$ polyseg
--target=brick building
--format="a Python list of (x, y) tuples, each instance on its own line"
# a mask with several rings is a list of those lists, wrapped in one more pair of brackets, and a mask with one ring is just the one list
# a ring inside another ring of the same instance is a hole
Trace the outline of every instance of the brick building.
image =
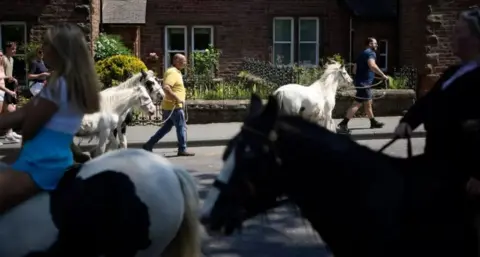
[(219, 0), (176, 0), (167, 2), (155, 0), (44, 0), (34, 1), (19, 0), (0, 2), (0, 38), (3, 44), (6, 38), (22, 42), (38, 37), (45, 27), (59, 21), (75, 22), (84, 28), (90, 39), (96, 37), (101, 29), (106, 32), (121, 35), (136, 54), (144, 59), (150, 52), (156, 52), (162, 59), (158, 66), (160, 71), (175, 53), (189, 53), (203, 50), (209, 43), (223, 51), (220, 63), (220, 72), (227, 73), (238, 70), (244, 56), (285, 64), (294, 63), (317, 64), (321, 57), (339, 53), (350, 62), (363, 48), (364, 39), (368, 36), (376, 37), (380, 44), (378, 59), (379, 66), (390, 72), (393, 67), (412, 65), (420, 70), (422, 84), (427, 88), (449, 64), (457, 62), (449, 50), (449, 36), (459, 11), (474, 5), (478, 0), (270, 0), (223, 1)]
[[(100, 18), (100, 0), (38, 0), (34, 1), (22, 0), (16, 1), (0, 1), (0, 49), (4, 49), (6, 41), (14, 41), (21, 45), (25, 44), (32, 40), (39, 40), (48, 26), (60, 22), (70, 22), (75, 23), (83, 29), (91, 46), (93, 41), (99, 32)], [(26, 84), (26, 63), (20, 58), (15, 58), (14, 74), (21, 84)], [(25, 53), (20, 46), (17, 50), (17, 57), (23, 57)]]

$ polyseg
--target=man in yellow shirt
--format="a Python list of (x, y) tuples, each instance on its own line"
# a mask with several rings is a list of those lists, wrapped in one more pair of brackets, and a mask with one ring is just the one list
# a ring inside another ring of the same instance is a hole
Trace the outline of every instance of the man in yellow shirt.
[(160, 140), (175, 126), (178, 143), (178, 156), (193, 156), (196, 154), (185, 151), (187, 147), (186, 136), (186, 124), (185, 115), (183, 108), (186, 96), (186, 92), (181, 71), (187, 63), (185, 55), (177, 54), (173, 57), (172, 66), (164, 73), (163, 86), (166, 96), (162, 103), (162, 116), (165, 122), (161, 128), (143, 145), (143, 150), (152, 151), (154, 145)]

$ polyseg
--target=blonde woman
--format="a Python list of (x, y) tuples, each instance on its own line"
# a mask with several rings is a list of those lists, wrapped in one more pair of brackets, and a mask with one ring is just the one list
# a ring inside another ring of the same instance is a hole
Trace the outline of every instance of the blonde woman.
[(69, 166), (73, 164), (73, 157), (69, 147), (79, 127), (84, 114), (93, 113), (99, 111), (98, 79), (94, 67), (92, 58), (83, 32), (75, 24), (60, 24), (49, 29), (44, 36), (43, 49), (46, 63), (54, 69), (47, 86), (24, 107), (12, 113), (5, 114), (0, 120), (0, 128), (7, 128), (17, 126), (22, 126), (23, 145), (18, 158), (11, 166), (4, 164), (0, 173), (0, 214), (27, 199), (42, 190), (53, 190)]

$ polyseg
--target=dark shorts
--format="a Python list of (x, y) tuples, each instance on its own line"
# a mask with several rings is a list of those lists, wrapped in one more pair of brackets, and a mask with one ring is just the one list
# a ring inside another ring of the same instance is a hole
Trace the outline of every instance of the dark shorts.
[[(4, 99), (4, 103), (8, 105), (11, 104), (17, 104), (17, 99), (11, 96), (10, 94), (6, 93), (5, 92)], [(8, 82), (6, 79), (5, 81), (5, 87), (9, 89), (10, 90), (15, 91), (15, 88), (16, 86), (14, 82)]]
[(359, 102), (363, 102), (367, 101), (372, 100), (372, 89), (368, 86), (371, 86), (368, 84), (366, 88), (362, 88), (360, 87), (365, 87), (365, 84), (356, 84), (355, 86), (357, 91), (355, 97), (355, 101)]

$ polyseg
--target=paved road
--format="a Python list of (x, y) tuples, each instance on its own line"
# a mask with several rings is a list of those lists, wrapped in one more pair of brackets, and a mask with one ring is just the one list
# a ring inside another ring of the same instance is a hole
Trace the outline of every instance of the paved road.
[[(268, 217), (268, 225), (265, 219), (259, 218), (249, 221), (246, 225), (242, 234), (229, 237), (205, 239), (204, 250), (205, 256), (218, 257), (265, 257), (269, 256), (284, 257), (292, 257), (296, 256), (309, 257), (325, 257), (330, 256), (320, 238), (316, 235), (307, 222), (302, 221), (293, 211), (285, 208), (278, 208), (270, 213)], [(199, 181), (199, 188), (201, 197), (204, 198), (213, 178), (218, 174), (222, 164), (220, 157), (225, 147), (200, 147), (189, 149), (197, 154), (195, 157), (172, 157), (176, 154), (176, 149), (159, 149), (154, 152), (165, 155), (174, 163), (181, 165), (188, 169), (197, 170), (193, 174)], [(399, 141), (386, 150), (386, 154), (402, 157), (406, 157), (406, 142)], [(381, 148), (388, 140), (371, 140), (369, 141), (356, 141), (359, 143), (375, 149)], [(414, 154), (419, 154), (423, 152), (424, 143), (424, 139), (412, 139)]]

